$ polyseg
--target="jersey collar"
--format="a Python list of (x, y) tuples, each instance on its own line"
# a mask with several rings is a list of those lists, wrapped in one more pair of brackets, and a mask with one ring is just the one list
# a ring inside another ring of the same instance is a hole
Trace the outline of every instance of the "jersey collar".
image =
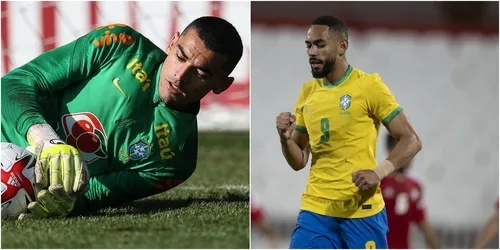
[(159, 94), (159, 86), (160, 76), (163, 65), (163, 63), (161, 63), (158, 68), (155, 78), (153, 82), (155, 83), (153, 94), (153, 103), (157, 104), (161, 102), (161, 100)]
[(344, 82), (347, 77), (349, 76), (352, 71), (352, 69), (351, 65), (348, 65), (348, 69), (346, 71), (340, 79), (332, 83), (326, 82), (323, 78), (322, 82), (322, 86), (326, 88), (330, 88), (335, 87), (339, 85), (343, 82)]

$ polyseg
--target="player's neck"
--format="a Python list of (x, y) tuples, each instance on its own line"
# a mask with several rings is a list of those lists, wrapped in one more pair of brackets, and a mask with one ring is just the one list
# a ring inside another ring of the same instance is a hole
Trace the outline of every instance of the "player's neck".
[(333, 83), (337, 81), (342, 78), (348, 69), (349, 65), (347, 62), (347, 60), (343, 59), (344, 60), (339, 60), (332, 71), (325, 77), (324, 76), (324, 81), (331, 83)]
[(166, 106), (170, 107), (170, 108), (183, 113), (187, 113), (189, 114), (196, 115), (199, 113), (200, 107), (200, 101), (196, 102), (183, 105), (178, 105), (165, 103), (166, 105)]

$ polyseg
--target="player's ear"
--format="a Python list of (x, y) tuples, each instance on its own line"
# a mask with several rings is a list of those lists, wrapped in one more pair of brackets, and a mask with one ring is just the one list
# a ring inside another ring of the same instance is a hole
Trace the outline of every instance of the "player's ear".
[(176, 32), (172, 38), (171, 39), (166, 50), (166, 54), (169, 55), (171, 50), (176, 43), (180, 36), (179, 32)]
[(340, 55), (344, 55), (346, 52), (348, 48), (348, 44), (349, 45), (347, 40), (342, 40), (340, 43), (339, 53)]
[(223, 78), (218, 86), (219, 87), (214, 88), (213, 90), (214, 94), (219, 94), (223, 92), (229, 88), (232, 84), (234, 81), (234, 77), (225, 77), (227, 78)]

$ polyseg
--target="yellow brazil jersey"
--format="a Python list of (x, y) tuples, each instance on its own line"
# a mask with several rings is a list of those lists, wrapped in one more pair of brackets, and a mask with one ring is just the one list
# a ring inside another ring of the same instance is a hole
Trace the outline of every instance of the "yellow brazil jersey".
[(358, 170), (373, 169), (377, 166), (376, 155), (376, 143), (379, 129), (381, 124), (387, 124), (402, 111), (388, 87), (383, 83), (378, 74), (371, 75), (350, 66), (341, 79), (333, 83), (327, 83), (320, 79), (313, 79), (304, 84), (295, 106), (296, 124), (296, 130), (309, 135), (312, 154), (312, 162), (305, 193), (302, 198), (302, 209), (314, 212), (322, 215), (346, 218), (360, 218), (373, 215), (381, 211), (384, 207), (384, 201), (379, 187), (372, 191), (361, 192), (352, 181), (352, 174)]

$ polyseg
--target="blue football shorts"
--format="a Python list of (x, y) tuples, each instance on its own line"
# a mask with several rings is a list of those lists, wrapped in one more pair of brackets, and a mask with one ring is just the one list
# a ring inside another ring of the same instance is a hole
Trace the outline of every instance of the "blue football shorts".
[(386, 212), (385, 208), (380, 212), (370, 217), (349, 219), (326, 216), (318, 214), (305, 210), (301, 210), (298, 216), (296, 226), (292, 234), (290, 249), (378, 249), (387, 249), (388, 245), (387, 241), (388, 225)]

